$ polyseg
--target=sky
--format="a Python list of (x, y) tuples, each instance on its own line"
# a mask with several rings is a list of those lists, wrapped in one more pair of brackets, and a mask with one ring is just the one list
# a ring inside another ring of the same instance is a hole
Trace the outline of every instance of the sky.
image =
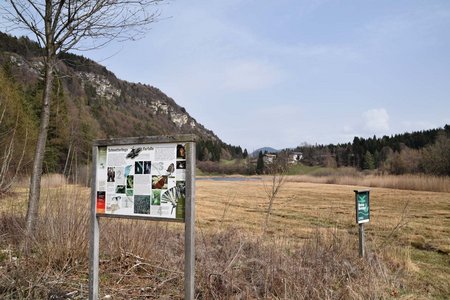
[(276, 0), (173, 0), (160, 5), (161, 18), (143, 38), (134, 42), (113, 43), (99, 50), (81, 53), (104, 65), (121, 79), (149, 84), (158, 88), (172, 98), (200, 123), (212, 130), (225, 142), (252, 150), (265, 146), (277, 148), (290, 148), (304, 143), (315, 144), (342, 143), (351, 142), (354, 136), (367, 137), (389, 135), (410, 131), (437, 128), (450, 123), (450, 1), (418, 0)]

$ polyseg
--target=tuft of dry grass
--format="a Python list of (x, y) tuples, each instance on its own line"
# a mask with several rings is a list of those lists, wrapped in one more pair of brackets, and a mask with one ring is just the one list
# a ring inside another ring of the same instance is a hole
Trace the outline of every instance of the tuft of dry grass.
[(355, 254), (356, 249), (348, 247), (349, 243), (355, 245), (354, 237), (333, 231), (314, 231), (307, 240), (300, 243), (291, 244), (285, 239), (253, 237), (242, 233), (229, 227), (212, 235), (201, 248), (200, 255), (200, 277), (199, 285), (202, 292), (202, 299), (358, 299), (387, 298), (395, 283), (382, 260), (376, 255), (371, 255), (368, 260), (361, 260)]
[(57, 174), (53, 173), (51, 174), (44, 174), (43, 177), (42, 175), (41, 186), (47, 188), (52, 188), (63, 187), (67, 185), (67, 180), (65, 176), (61, 174)]

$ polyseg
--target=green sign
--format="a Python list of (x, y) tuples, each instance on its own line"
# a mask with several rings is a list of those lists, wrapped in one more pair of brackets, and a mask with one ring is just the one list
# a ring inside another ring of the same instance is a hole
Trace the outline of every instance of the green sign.
[(356, 217), (356, 221), (358, 224), (363, 223), (369, 222), (370, 218), (370, 199), (369, 192), (370, 191), (366, 190), (361, 191), (355, 190), (355, 197)]

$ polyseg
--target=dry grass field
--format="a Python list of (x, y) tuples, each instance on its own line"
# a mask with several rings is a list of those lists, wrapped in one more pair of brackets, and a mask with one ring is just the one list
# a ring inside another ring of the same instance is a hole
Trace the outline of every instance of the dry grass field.
[[(300, 182), (294, 177), (288, 177), (274, 201), (267, 231), (262, 230), (268, 206), (266, 189), (271, 187), (267, 177), (262, 180), (258, 179), (239, 181), (215, 181), (204, 178), (196, 181), (196, 295), (199, 299), (447, 299), (450, 292), (450, 194), (446, 192), (431, 192), (378, 188), (371, 188), (371, 222), (366, 225), (367, 259), (358, 259), (358, 240), (354, 209), (354, 190), (368, 187), (358, 186)], [(14, 193), (0, 198), (0, 299), (86, 299), (88, 276), (89, 189), (67, 184), (57, 177), (44, 180), (40, 228), (31, 256), (26, 257), (19, 251), (27, 191), (25, 187), (17, 187)], [(183, 299), (183, 243), (182, 224), (123, 220), (102, 220), (100, 291), (102, 296), (111, 295), (112, 299)]]
[[(407, 283), (411, 293), (417, 297), (421, 295), (437, 297), (441, 295), (445, 299), (450, 293), (450, 193), (413, 191), (383, 188), (370, 188), (371, 206), (371, 220), (365, 227), (368, 251), (382, 253), (391, 259), (393, 264), (403, 265), (409, 278)], [(354, 190), (368, 187), (357, 186), (296, 182), (294, 178), (288, 178), (275, 202), (270, 219), (270, 234), (290, 241), (308, 239), (314, 230), (335, 230), (348, 233), (354, 237), (353, 244), (348, 247), (357, 247), (358, 228), (355, 222)], [(268, 201), (264, 188), (270, 185), (269, 177), (265, 181), (251, 180), (236, 182), (205, 180), (197, 180), (197, 217), (198, 227), (206, 230), (228, 225), (236, 225), (252, 234), (261, 234)]]

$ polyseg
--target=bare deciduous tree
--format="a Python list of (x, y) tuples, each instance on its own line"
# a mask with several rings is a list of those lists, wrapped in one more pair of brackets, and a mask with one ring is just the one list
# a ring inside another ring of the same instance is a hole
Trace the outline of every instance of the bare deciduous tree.
[(45, 51), (42, 58), (44, 65), (44, 89), (42, 99), (42, 108), (39, 132), (31, 175), (28, 207), (26, 221), (26, 231), (28, 238), (33, 234), (38, 216), (40, 193), (40, 185), (45, 148), (50, 117), (50, 109), (57, 57), (58, 53), (75, 49), (86, 50), (102, 47), (112, 40), (132, 40), (142, 37), (148, 29), (149, 25), (157, 20), (160, 12), (153, 7), (164, 0), (11, 0), (7, 0), (0, 6), (6, 14), (7, 22), (16, 29), (24, 30), (34, 35), (37, 41)]
[(267, 172), (270, 176), (269, 175), (270, 181), (268, 185), (263, 181), (264, 188), (268, 201), (268, 206), (265, 218), (263, 232), (264, 233), (266, 232), (269, 224), (269, 220), (272, 210), (273, 204), (276, 198), (285, 182), (286, 177), (287, 163), (287, 159), (280, 154), (274, 161), (273, 163), (267, 166)]

